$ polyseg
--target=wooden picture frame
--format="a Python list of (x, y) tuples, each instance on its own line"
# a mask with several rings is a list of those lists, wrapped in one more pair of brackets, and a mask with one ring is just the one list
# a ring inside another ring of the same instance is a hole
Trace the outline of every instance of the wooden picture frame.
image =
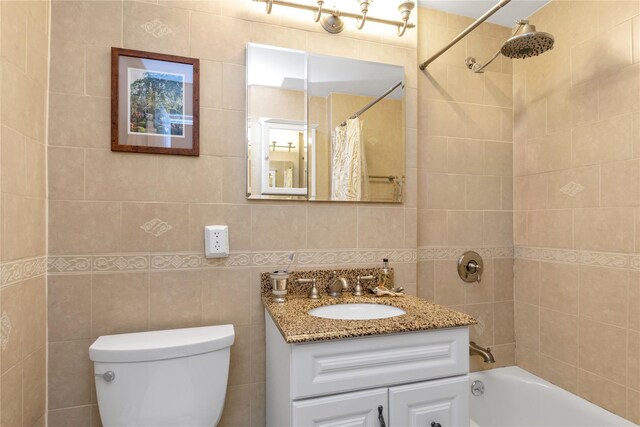
[(111, 47), (111, 151), (199, 156), (199, 59)]

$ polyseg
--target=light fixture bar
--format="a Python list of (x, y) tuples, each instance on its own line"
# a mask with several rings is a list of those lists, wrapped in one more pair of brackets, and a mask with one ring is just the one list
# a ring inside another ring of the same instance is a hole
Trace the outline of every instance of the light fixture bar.
[[(253, 0), (253, 1), (266, 3), (267, 7), (267, 13), (269, 14), (273, 5), (285, 6), (314, 12), (316, 15), (325, 14), (331, 15), (335, 17), (344, 17), (359, 20), (362, 18), (362, 14), (343, 11), (336, 8), (326, 9), (320, 6), (308, 5), (286, 0)], [(400, 32), (403, 28), (410, 29), (415, 28), (415, 24), (401, 20), (393, 20), (374, 17), (367, 14), (366, 19), (367, 22), (374, 22), (393, 26), (397, 27)]]

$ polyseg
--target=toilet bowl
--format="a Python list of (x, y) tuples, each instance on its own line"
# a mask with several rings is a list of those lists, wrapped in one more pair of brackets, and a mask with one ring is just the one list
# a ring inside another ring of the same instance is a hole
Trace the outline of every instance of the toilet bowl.
[(90, 358), (94, 363), (95, 380), (98, 404), (103, 425), (107, 427), (159, 427), (163, 426), (208, 427), (218, 425), (224, 404), (229, 369), (230, 347), (234, 341), (233, 325), (214, 326), (116, 335), (99, 337), (90, 347)]

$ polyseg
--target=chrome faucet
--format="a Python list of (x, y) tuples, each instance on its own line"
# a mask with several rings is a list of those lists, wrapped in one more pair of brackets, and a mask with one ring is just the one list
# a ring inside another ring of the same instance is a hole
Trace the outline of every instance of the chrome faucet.
[(469, 344), (469, 353), (471, 356), (478, 355), (482, 357), (485, 363), (495, 363), (495, 359), (491, 352), (491, 350), (488, 346), (486, 349), (476, 344), (475, 342), (471, 341)]
[(348, 284), (347, 280), (343, 277), (337, 277), (337, 272), (333, 270), (333, 275), (331, 280), (328, 286), (328, 292), (329, 296), (336, 297), (340, 297), (343, 291), (348, 290)]

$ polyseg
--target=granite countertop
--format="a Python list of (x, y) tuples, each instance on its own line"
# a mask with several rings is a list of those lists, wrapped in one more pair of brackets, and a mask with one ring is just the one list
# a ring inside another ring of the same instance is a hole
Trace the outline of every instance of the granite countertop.
[[(377, 297), (372, 294), (356, 297), (345, 291), (342, 297), (334, 298), (322, 293), (320, 299), (314, 300), (308, 299), (304, 294), (288, 294), (286, 303), (274, 303), (270, 294), (263, 293), (263, 304), (282, 334), (287, 343), (298, 343), (384, 334), (420, 331), (435, 329), (468, 326), (477, 323), (472, 317), (463, 313), (444, 307), (414, 296), (392, 297)], [(308, 314), (308, 310), (321, 306), (347, 303), (367, 303), (384, 304), (397, 307), (405, 310), (406, 314), (391, 318), (372, 320), (339, 320), (319, 318)]]

